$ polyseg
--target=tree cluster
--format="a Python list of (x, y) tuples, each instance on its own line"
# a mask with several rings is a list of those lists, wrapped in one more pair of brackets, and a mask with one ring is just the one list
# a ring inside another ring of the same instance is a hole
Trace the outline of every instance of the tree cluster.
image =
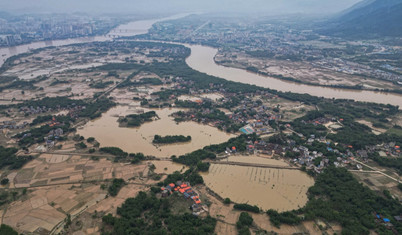
[(111, 227), (110, 233), (104, 232), (106, 234), (125, 234), (129, 235), (166, 234), (180, 234), (199, 235), (213, 234), (216, 224), (216, 219), (209, 216), (203, 219), (197, 217), (187, 213), (180, 215), (176, 215), (171, 212), (172, 209), (168, 199), (159, 199), (152, 193), (139, 192), (139, 194), (134, 198), (129, 198), (124, 202), (122, 206), (117, 209), (117, 213), (119, 217), (114, 217), (110, 214), (104, 216), (102, 220), (105, 225)]
[(157, 115), (155, 111), (151, 111), (141, 114), (132, 114), (128, 115), (123, 118), (118, 120), (120, 124), (127, 124), (128, 127), (138, 127), (142, 125), (143, 123), (152, 121), (152, 118), (157, 116)]
[(236, 224), (236, 226), (238, 230), (238, 234), (241, 235), (251, 235), (250, 230), (251, 229), (249, 229), (253, 222), (253, 218), (246, 212), (241, 212), (238, 220)]
[(165, 144), (176, 143), (187, 142), (191, 141), (191, 136), (176, 135), (172, 136), (168, 135), (169, 136), (163, 136), (163, 137), (159, 135), (155, 135), (153, 141), (153, 143), (160, 144)]

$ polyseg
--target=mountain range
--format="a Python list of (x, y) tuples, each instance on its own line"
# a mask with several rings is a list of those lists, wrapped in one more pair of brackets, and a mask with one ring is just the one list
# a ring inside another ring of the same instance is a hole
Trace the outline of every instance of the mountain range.
[(350, 8), (342, 12), (326, 22), (321, 27), (320, 33), (327, 34), (327, 35), (344, 37), (349, 38), (372, 38), (388, 36), (393, 37), (402, 37), (402, 0), (365, 0), (356, 4)]

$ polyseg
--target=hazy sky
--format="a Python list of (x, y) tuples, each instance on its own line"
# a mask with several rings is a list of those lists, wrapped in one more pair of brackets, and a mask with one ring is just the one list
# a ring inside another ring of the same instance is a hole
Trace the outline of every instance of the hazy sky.
[(78, 12), (101, 13), (134, 13), (141, 12), (148, 13), (191, 12), (196, 11), (211, 12), (246, 12), (257, 12), (270, 14), (287, 13), (300, 13), (315, 14), (336, 13), (353, 5), (362, 0), (0, 0), (0, 11), (14, 11), (31, 13), (36, 12)]

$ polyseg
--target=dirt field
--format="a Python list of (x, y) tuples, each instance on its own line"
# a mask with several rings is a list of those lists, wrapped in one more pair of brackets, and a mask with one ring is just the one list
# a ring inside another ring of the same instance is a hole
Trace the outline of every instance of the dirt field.
[[(222, 65), (238, 68), (245, 68), (251, 66), (255, 67), (264, 72), (275, 75), (281, 75), (285, 77), (290, 77), (298, 80), (304, 82), (314, 83), (322, 85), (344, 85), (355, 86), (363, 83), (366, 88), (385, 88), (393, 86), (392, 82), (358, 76), (339, 71), (335, 68), (331, 69), (319, 62), (294, 61), (270, 59), (265, 58), (261, 59), (252, 57), (244, 53), (238, 52), (228, 52), (219, 52), (215, 58), (217, 62), (222, 61), (232, 61), (229, 63), (225, 63)], [(236, 56), (236, 60), (234, 62), (231, 58), (232, 56)]]
[[(391, 179), (381, 174), (376, 173), (372, 173), (356, 172), (358, 171), (352, 173), (357, 177), (357, 179), (362, 183), (367, 186), (374, 191), (380, 192), (381, 193), (385, 189), (390, 191), (392, 195), (396, 196), (400, 201), (402, 199), (402, 195), (401, 191), (397, 188), (398, 183)], [(382, 169), (376, 166), (377, 169), (385, 170), (383, 171), (386, 172), (386, 169)]]
[(374, 127), (372, 122), (362, 119), (358, 120), (356, 120), (358, 123), (363, 124), (371, 128), (373, 133), (377, 135), (381, 134), (386, 132), (387, 130), (385, 129)]
[[(15, 228), (20, 232), (51, 231), (54, 227), (65, 219), (68, 214), (75, 215), (85, 210), (92, 214), (95, 211), (105, 213), (116, 214), (116, 208), (122, 204), (126, 198), (135, 196), (140, 191), (148, 188), (137, 183), (146, 183), (146, 179), (141, 181), (141, 177), (146, 177), (148, 173), (148, 166), (146, 163), (139, 165), (135, 165), (116, 163), (103, 159), (96, 161), (83, 157), (72, 155), (41, 154), (41, 156), (25, 165), (24, 168), (10, 176), (13, 182), (10, 187), (29, 187), (28, 200), (18, 200), (9, 205), (4, 216), (3, 222)], [(103, 180), (111, 179), (114, 178), (122, 178), (127, 182), (133, 182), (138, 184), (129, 184), (121, 189), (120, 193), (115, 197), (109, 197), (105, 199), (107, 191), (100, 188)], [(91, 184), (81, 183), (83, 181), (91, 181)], [(94, 227), (92, 231), (98, 231), (98, 228)], [(132, 180), (133, 176), (137, 180)], [(51, 186), (41, 186), (43, 185), (53, 185)]]

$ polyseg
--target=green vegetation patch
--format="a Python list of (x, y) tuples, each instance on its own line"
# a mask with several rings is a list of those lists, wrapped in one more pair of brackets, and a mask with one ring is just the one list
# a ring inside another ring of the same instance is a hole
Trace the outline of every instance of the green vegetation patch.
[(169, 136), (163, 136), (163, 137), (159, 135), (155, 135), (153, 141), (153, 143), (160, 144), (165, 144), (176, 143), (187, 142), (191, 141), (191, 136), (176, 135), (172, 136), (168, 135)]
[(129, 154), (126, 152), (125, 152), (121, 149), (117, 147), (103, 147), (99, 149), (101, 153), (102, 152), (106, 153), (119, 157), (125, 157)]
[(137, 127), (141, 126), (143, 123), (152, 121), (153, 116), (154, 117), (157, 117), (157, 115), (155, 111), (151, 111), (141, 114), (131, 114), (119, 119), (118, 121), (120, 124), (120, 126)]
[(246, 211), (257, 213), (261, 212), (260, 211), (260, 210), (257, 206), (253, 206), (248, 204), (243, 203), (245, 204), (236, 204), (234, 205), (234, 209)]
[(120, 217), (114, 217), (110, 214), (104, 216), (102, 220), (104, 224), (110, 226), (112, 234), (136, 234), (140, 235), (155, 234), (202, 234), (213, 234), (216, 224), (216, 219), (209, 216), (203, 219), (197, 217), (187, 213), (180, 215), (175, 215), (171, 213), (172, 207), (168, 199), (159, 199), (152, 193), (139, 192), (139, 194), (134, 198), (127, 199), (122, 206), (117, 209), (117, 215)]
[(280, 226), (280, 224), (287, 224), (292, 225), (299, 224), (302, 220), (298, 215), (291, 211), (280, 213), (279, 213), (276, 211), (271, 209), (267, 211), (267, 213), (270, 218), (270, 222), (275, 226), (279, 228)]
[(0, 234), (5, 235), (18, 235), (18, 232), (17, 232), (11, 227), (5, 224), (1, 224), (0, 229)]
[(108, 191), (110, 195), (114, 197), (115, 195), (116, 197), (121, 188), (125, 185), (125, 181), (122, 179), (115, 179), (117, 178), (113, 179), (112, 183), (113, 184), (109, 186)]
[(371, 155), (371, 159), (372, 159), (381, 166), (386, 167), (393, 168), (397, 170), (399, 175), (402, 175), (402, 158), (400, 157), (395, 158), (387, 157), (380, 157), (378, 153), (374, 153), (376, 154)]
[(339, 222), (342, 226), (344, 234), (369, 234), (371, 229), (377, 229), (382, 232), (385, 232), (385, 227), (380, 223), (375, 223), (375, 212), (386, 218), (390, 219), (396, 230), (402, 234), (402, 223), (395, 220), (394, 216), (402, 214), (402, 206), (397, 200), (385, 198), (377, 195), (372, 191), (358, 182), (346, 169), (342, 168), (329, 167), (321, 174), (317, 178), (314, 186), (309, 189), (309, 200), (306, 206), (301, 210), (304, 212), (306, 220), (311, 220), (317, 218), (323, 218), (329, 221), (334, 221)]
[(24, 164), (33, 159), (33, 157), (31, 156), (18, 156), (14, 155), (18, 152), (18, 149), (14, 148), (6, 148), (2, 146), (0, 146), (0, 169), (7, 166), (12, 170), (16, 169), (20, 169)]
[(89, 85), (92, 88), (99, 89), (103, 89), (115, 83), (113, 81), (101, 82), (102, 81), (94, 83), (93, 83)]
[(253, 222), (253, 218), (246, 212), (241, 212), (237, 223), (236, 222), (236, 226), (238, 230), (238, 234), (241, 235), (249, 235), (251, 234), (249, 229)]
[(201, 161), (207, 159), (215, 159), (216, 157), (216, 155), (214, 153), (200, 149), (195, 151), (178, 157), (174, 156), (171, 157), (171, 159), (175, 162), (187, 165), (188, 166), (194, 166)]

